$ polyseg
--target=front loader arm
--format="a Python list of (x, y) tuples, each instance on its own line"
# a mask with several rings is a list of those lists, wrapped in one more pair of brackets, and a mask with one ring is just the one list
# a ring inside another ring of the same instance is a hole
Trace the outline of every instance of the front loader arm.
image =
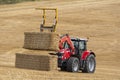
[(59, 42), (59, 49), (63, 49), (64, 47), (63, 43), (64, 44), (66, 42), (69, 44), (70, 48), (70, 49), (72, 52), (73, 54), (75, 51), (74, 46), (68, 34), (67, 34), (61, 38)]

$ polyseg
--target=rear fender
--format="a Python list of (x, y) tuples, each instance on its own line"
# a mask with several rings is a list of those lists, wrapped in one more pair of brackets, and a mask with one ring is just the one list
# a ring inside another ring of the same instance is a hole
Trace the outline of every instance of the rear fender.
[(95, 53), (91, 51), (84, 51), (81, 57), (81, 60), (86, 60), (87, 57), (92, 54), (96, 57)]

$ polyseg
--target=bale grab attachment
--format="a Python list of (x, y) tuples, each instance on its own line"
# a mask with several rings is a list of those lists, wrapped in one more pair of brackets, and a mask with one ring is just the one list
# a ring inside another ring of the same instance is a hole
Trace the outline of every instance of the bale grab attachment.
[[(36, 10), (43, 10), (43, 18), (42, 16), (43, 20), (42, 18), (42, 24), (40, 26), (40, 31), (43, 32), (45, 30), (49, 30), (51, 32), (56, 32), (56, 27), (58, 20), (58, 12), (57, 8), (36, 8)], [(55, 15), (54, 22), (52, 26), (45, 26), (46, 22), (46, 10), (54, 10), (55, 11)]]

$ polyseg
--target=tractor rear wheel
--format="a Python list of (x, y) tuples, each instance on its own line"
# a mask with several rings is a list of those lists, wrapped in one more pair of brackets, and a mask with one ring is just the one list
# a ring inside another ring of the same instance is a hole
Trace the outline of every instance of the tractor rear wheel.
[(67, 63), (67, 71), (72, 72), (78, 72), (79, 68), (79, 59), (75, 57), (70, 57)]
[(96, 63), (95, 56), (92, 54), (88, 56), (85, 63), (85, 68), (81, 71), (84, 73), (94, 73), (96, 67)]

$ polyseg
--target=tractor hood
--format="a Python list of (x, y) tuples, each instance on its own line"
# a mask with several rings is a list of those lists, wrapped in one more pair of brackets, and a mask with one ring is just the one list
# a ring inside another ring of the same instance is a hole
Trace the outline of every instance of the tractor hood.
[(70, 49), (61, 49), (58, 53), (58, 57), (62, 59), (63, 60), (65, 60), (69, 58), (71, 54)]
[(70, 49), (63, 49), (59, 50), (59, 53), (63, 53), (70, 52)]

